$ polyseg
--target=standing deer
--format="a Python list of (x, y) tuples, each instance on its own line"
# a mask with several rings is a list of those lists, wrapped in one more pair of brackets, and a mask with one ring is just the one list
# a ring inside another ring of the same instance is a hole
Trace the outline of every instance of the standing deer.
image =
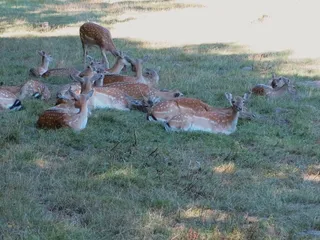
[(41, 65), (39, 67), (35, 68), (31, 68), (29, 72), (30, 75), (36, 77), (40, 77), (47, 71), (48, 71), (49, 64), (52, 60), (52, 57), (42, 50), (43, 51), (38, 51), (38, 53), (42, 58)]
[(77, 102), (80, 109), (78, 113), (70, 112), (63, 112), (52, 110), (48, 110), (38, 117), (37, 126), (40, 128), (48, 128), (55, 129), (63, 127), (69, 127), (73, 129), (78, 131), (82, 130), (86, 127), (88, 119), (88, 108), (87, 104), (88, 100), (92, 95), (94, 91), (90, 91), (86, 94), (82, 94), (78, 95), (71, 93), (76, 102)]
[(226, 92), (225, 94), (229, 102), (232, 102), (232, 106), (227, 108), (217, 108), (213, 110), (208, 112), (204, 111), (192, 113), (184, 113), (176, 115), (165, 124), (165, 129), (168, 131), (176, 131), (180, 130), (183, 131), (204, 131), (212, 133), (222, 133), (228, 135), (236, 131), (237, 121), (238, 123), (239, 114), (243, 107), (245, 99), (246, 101), (249, 95), (247, 93), (242, 97), (238, 97), (232, 98), (232, 94)]
[(114, 56), (118, 56), (118, 52), (112, 39), (111, 34), (109, 30), (97, 24), (90, 22), (88, 22), (83, 24), (80, 28), (80, 37), (82, 45), (83, 51), (83, 58), (84, 66), (86, 66), (86, 62), (87, 50), (88, 46), (94, 46), (94, 45), (99, 47), (104, 60), (105, 65), (106, 63), (106, 68), (109, 68), (109, 63), (106, 54), (107, 52), (111, 52)]
[(4, 89), (0, 89), (0, 112), (7, 109), (12, 110), (19, 110), (22, 108), (21, 101), (12, 93), (11, 92)]

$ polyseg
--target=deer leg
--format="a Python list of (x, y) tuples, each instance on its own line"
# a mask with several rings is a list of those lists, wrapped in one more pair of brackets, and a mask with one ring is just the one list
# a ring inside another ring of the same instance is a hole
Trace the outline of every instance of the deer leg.
[(101, 52), (104, 60), (105, 66), (106, 64), (106, 69), (109, 69), (109, 63), (107, 59), (106, 52), (105, 50), (101, 48)]
[(83, 58), (84, 68), (86, 68), (86, 61), (87, 49), (87, 45), (83, 44), (82, 43), (83, 51)]

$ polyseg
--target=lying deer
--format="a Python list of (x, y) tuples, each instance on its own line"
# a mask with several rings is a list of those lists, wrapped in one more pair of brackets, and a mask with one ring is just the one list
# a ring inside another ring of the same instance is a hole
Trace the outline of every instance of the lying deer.
[[(81, 85), (81, 93), (86, 93), (89, 91), (93, 90), (93, 95), (88, 102), (88, 106), (90, 110), (94, 109), (105, 108), (109, 108), (121, 110), (130, 110), (131, 108), (131, 101), (128, 101), (128, 99), (125, 93), (121, 90), (117, 88), (98, 87), (94, 87), (93, 85), (95, 80), (93, 80), (87, 77), (83, 78), (81, 78), (78, 76), (71, 76), (73, 77), (75, 81), (79, 81)], [(103, 76), (101, 73), (101, 78), (103, 78)]]
[(145, 62), (147, 58), (133, 60), (128, 57), (125, 58), (131, 63), (131, 64), (135, 66), (136, 72), (136, 76), (132, 76), (115, 74), (110, 74), (106, 73), (104, 77), (102, 85), (105, 86), (108, 84), (119, 82), (127, 82), (142, 83), (146, 84), (150, 86), (154, 86), (158, 84), (159, 79), (159, 75), (158, 74), (155, 70), (151, 69), (146, 69), (145, 73), (144, 71), (143, 73), (143, 65), (142, 67), (143, 62)]
[(141, 83), (122, 82), (124, 83), (117, 83), (106, 85), (107, 87), (116, 88), (121, 90), (126, 94), (132, 98), (144, 102), (146, 101), (151, 102), (151, 105), (161, 101), (168, 100), (176, 98), (183, 96), (183, 95), (180, 91), (176, 90), (170, 91), (159, 90), (142, 83)]
[(118, 52), (113, 41), (111, 34), (109, 30), (97, 24), (90, 22), (88, 22), (83, 24), (80, 28), (80, 37), (82, 45), (83, 51), (83, 58), (84, 66), (86, 66), (86, 62), (87, 50), (88, 46), (96, 45), (100, 48), (102, 55), (104, 59), (104, 63), (106, 64), (106, 68), (109, 68), (109, 63), (107, 58), (106, 55), (107, 52), (111, 52), (114, 56), (118, 56)]
[(43, 51), (38, 51), (38, 54), (42, 57), (42, 61), (40, 66), (37, 68), (31, 68), (29, 72), (29, 73), (31, 76), (40, 77), (47, 71), (48, 71), (48, 67), (50, 62), (52, 61), (52, 57), (45, 52)]
[(166, 131), (175, 131), (179, 130), (184, 131), (204, 131), (212, 133), (222, 133), (228, 135), (236, 131), (237, 121), (238, 123), (239, 114), (242, 110), (244, 103), (248, 98), (250, 96), (246, 93), (243, 97), (238, 97), (232, 98), (232, 94), (226, 93), (225, 95), (230, 102), (232, 102), (232, 106), (227, 108), (217, 108), (211, 111), (204, 111), (192, 113), (184, 113), (176, 115), (165, 124)]
[(295, 93), (292, 85), (291, 84), (289, 79), (288, 78), (280, 77), (278, 78), (273, 78), (272, 83), (271, 81), (271, 86), (263, 84), (259, 84), (252, 88), (251, 90), (252, 94), (257, 95), (266, 96), (272, 98), (283, 96), (284, 94), (288, 92), (293, 94)]
[(40, 128), (48, 128), (55, 129), (63, 127), (69, 127), (75, 130), (79, 131), (85, 128), (87, 124), (88, 116), (88, 105), (87, 107), (88, 99), (93, 95), (93, 91), (89, 91), (88, 93), (84, 94), (77, 95), (72, 92), (73, 97), (78, 104), (80, 110), (76, 113), (67, 112), (63, 112), (52, 110), (48, 110), (43, 113), (39, 118), (36, 125)]
[(41, 99), (46, 100), (50, 99), (51, 95), (50, 91), (47, 85), (42, 82), (35, 80), (28, 80), (27, 82), (22, 85), (18, 86), (1, 86), (0, 89), (4, 89), (11, 92), (12, 93), (20, 100), (22, 100), (26, 98), (27, 97), (33, 97)]
[(21, 101), (12, 93), (11, 92), (4, 89), (0, 89), (0, 111), (7, 110), (19, 110), (22, 108)]
[(105, 68), (103, 63), (96, 61), (91, 57), (88, 55), (87, 57), (90, 61), (90, 65), (92, 65), (95, 70), (99, 73), (110, 74), (118, 74), (127, 66), (131, 65), (132, 64), (128, 62), (126, 58), (127, 58), (125, 54), (121, 51), (120, 51), (115, 63), (114, 64), (111, 68)]
[[(188, 98), (182, 97), (184, 98), (178, 98), (158, 103), (150, 108), (147, 115), (147, 119), (150, 121), (166, 122), (175, 116), (179, 114), (186, 113), (193, 113), (202, 111), (209, 112), (217, 109), (209, 105), (198, 99), (192, 98)], [(254, 114), (250, 113), (244, 106), (240, 114), (239, 118), (250, 119), (254, 118)], [(233, 103), (229, 100), (229, 102), (232, 107)]]

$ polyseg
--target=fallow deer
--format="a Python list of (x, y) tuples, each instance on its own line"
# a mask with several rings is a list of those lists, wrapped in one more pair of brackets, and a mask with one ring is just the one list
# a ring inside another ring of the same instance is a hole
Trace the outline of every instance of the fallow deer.
[(238, 97), (232, 98), (232, 94), (226, 93), (227, 98), (233, 105), (227, 108), (217, 108), (212, 111), (204, 111), (192, 113), (184, 113), (176, 115), (165, 124), (166, 131), (203, 131), (213, 133), (222, 133), (228, 135), (236, 131), (237, 121), (238, 123), (239, 114), (243, 107), (244, 101), (250, 96), (246, 93), (243, 97)]
[(38, 53), (42, 58), (41, 65), (39, 67), (35, 68), (31, 68), (29, 72), (29, 73), (31, 76), (40, 77), (47, 71), (48, 71), (49, 64), (52, 60), (52, 57), (42, 50), (43, 51), (38, 51)]
[(259, 84), (255, 86), (251, 89), (252, 94), (257, 95), (263, 96), (267, 96), (269, 98), (274, 98), (282, 96), (288, 92), (294, 94), (295, 92), (294, 88), (291, 84), (289, 79), (287, 78), (281, 77), (279, 78), (274, 78), (271, 83), (271, 85)]
[(117, 83), (105, 85), (108, 87), (115, 88), (122, 90), (125, 94), (136, 100), (144, 102), (146, 101), (151, 102), (151, 105), (161, 101), (168, 100), (176, 98), (183, 96), (183, 95), (180, 91), (176, 90), (166, 91), (157, 89), (149, 86), (145, 84), (141, 83), (124, 82), (122, 83)]
[(21, 101), (12, 93), (11, 92), (4, 89), (0, 89), (0, 111), (7, 110), (19, 110), (22, 108)]
[(43, 100), (47, 100), (50, 99), (51, 95), (50, 91), (48, 87), (45, 83), (35, 80), (28, 80), (27, 82), (22, 85), (18, 86), (1, 86), (0, 89), (4, 89), (13, 93), (19, 100), (23, 100), (27, 97), (33, 97), (38, 98)]
[(133, 60), (128, 57), (125, 58), (131, 63), (131, 64), (135, 66), (136, 72), (136, 76), (132, 76), (116, 74), (110, 74), (106, 73), (103, 80), (103, 86), (105, 86), (108, 84), (119, 82), (127, 82), (142, 83), (146, 84), (150, 86), (154, 86), (158, 84), (159, 78), (158, 72), (152, 69), (147, 69), (144, 73), (142, 64), (146, 61), (146, 58)]
[(90, 22), (88, 22), (83, 24), (80, 28), (80, 37), (83, 49), (83, 59), (84, 65), (86, 65), (86, 61), (87, 51), (88, 46), (98, 46), (100, 49), (106, 65), (106, 68), (109, 68), (109, 63), (106, 54), (107, 52), (111, 52), (114, 56), (118, 56), (118, 52), (113, 41), (111, 34), (109, 30), (97, 24)]
[[(130, 110), (132, 102), (127, 100), (128, 99), (125, 93), (121, 90), (117, 88), (97, 87), (93, 87), (94, 80), (87, 78), (89, 77), (81, 78), (78, 76), (72, 76), (75, 80), (80, 82), (81, 86), (81, 93), (85, 93), (91, 90), (94, 90), (93, 95), (88, 102), (88, 106), (90, 110), (94, 109), (105, 108), (109, 108), (121, 110)], [(101, 73), (101, 78), (103, 78), (103, 76)]]
[(72, 94), (75, 100), (75, 101), (79, 103), (80, 109), (78, 113), (63, 112), (52, 110), (48, 110), (38, 117), (37, 126), (40, 128), (44, 128), (55, 129), (63, 127), (69, 127), (73, 129), (78, 131), (82, 130), (86, 127), (88, 119), (88, 99), (93, 95), (93, 91), (89, 91), (88, 93), (84, 94), (77, 95), (73, 93)]
[(118, 74), (122, 71), (121, 70), (132, 64), (127, 61), (127, 56), (121, 51), (120, 51), (114, 64), (111, 68), (105, 68), (103, 63), (97, 61), (92, 58), (92, 57), (88, 55), (87, 57), (90, 61), (90, 65), (92, 65), (95, 70), (99, 73), (112, 74)]

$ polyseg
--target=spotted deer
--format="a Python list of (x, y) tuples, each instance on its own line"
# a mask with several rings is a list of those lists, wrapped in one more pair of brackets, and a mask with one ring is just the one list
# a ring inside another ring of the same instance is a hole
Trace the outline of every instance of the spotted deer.
[(39, 77), (41, 77), (47, 70), (48, 72), (49, 63), (53, 60), (50, 54), (49, 56), (45, 51), (41, 50), (43, 51), (38, 51), (38, 54), (42, 57), (41, 64), (39, 67), (35, 68), (31, 68), (29, 72), (30, 76)]
[[(86, 93), (89, 91), (93, 90), (93, 95), (88, 102), (88, 106), (90, 110), (94, 109), (105, 108), (109, 108), (121, 110), (130, 110), (131, 108), (132, 102), (127, 100), (129, 99), (128, 98), (126, 94), (121, 90), (117, 88), (107, 87), (94, 87), (93, 85), (95, 80), (93, 80), (87, 77), (83, 78), (81, 78), (78, 76), (73, 76), (71, 77), (75, 80), (80, 82), (81, 86), (81, 93)], [(103, 78), (103, 76), (101, 73), (101, 78)]]
[(80, 110), (76, 113), (67, 112), (63, 112), (52, 110), (46, 110), (43, 114), (39, 116), (37, 123), (37, 127), (42, 128), (55, 129), (65, 127), (69, 127), (77, 131), (83, 130), (86, 127), (88, 119), (88, 99), (93, 95), (93, 91), (89, 91), (88, 93), (84, 94), (77, 95), (73, 93), (71, 93), (76, 102), (78, 102)]
[(145, 73), (144, 71), (143, 73), (143, 65), (142, 67), (143, 62), (145, 62), (147, 58), (145, 57), (142, 59), (137, 59), (133, 60), (128, 57), (126, 57), (126, 58), (131, 64), (135, 66), (136, 72), (136, 76), (132, 76), (115, 74), (110, 74), (106, 73), (104, 77), (102, 85), (105, 86), (108, 84), (119, 82), (128, 82), (141, 83), (146, 84), (150, 86), (154, 86), (158, 84), (159, 78), (159, 76), (156, 70), (150, 69), (146, 69)]
[(282, 96), (287, 93), (290, 92), (288, 93), (294, 94), (295, 92), (294, 88), (291, 84), (289, 79), (284, 77), (281, 77), (277, 78), (273, 78), (270, 86), (268, 85), (262, 84), (258, 84), (251, 89), (252, 94), (256, 95), (265, 96), (269, 98), (274, 98)]
[(91, 22), (87, 22), (82, 25), (79, 30), (80, 30), (80, 37), (82, 45), (83, 51), (83, 58), (84, 66), (86, 66), (86, 62), (87, 50), (88, 46), (97, 46), (100, 48), (102, 56), (103, 56), (104, 62), (106, 64), (106, 68), (109, 68), (109, 63), (106, 54), (107, 52), (111, 52), (114, 56), (118, 56), (118, 51), (116, 48), (109, 30), (97, 24)]
[(143, 102), (143, 104), (147, 104), (144, 102), (149, 102), (148, 104), (152, 105), (156, 103), (161, 101), (168, 100), (176, 98), (183, 96), (183, 95), (180, 91), (176, 90), (159, 90), (148, 85), (141, 83), (124, 82), (122, 83), (117, 83), (106, 85), (107, 87), (116, 88), (121, 90), (126, 94), (132, 98), (139, 101)]
[(4, 89), (0, 89), (0, 112), (6, 110), (19, 110), (22, 108), (21, 101), (11, 92)]
[(1, 86), (0, 89), (4, 89), (11, 92), (12, 93), (20, 100), (22, 100), (28, 97), (33, 97), (44, 100), (49, 100), (51, 96), (51, 95), (50, 91), (48, 87), (45, 83), (35, 80), (29, 80), (23, 84), (19, 86)]
[(111, 68), (105, 68), (103, 63), (100, 62), (95, 60), (90, 56), (88, 54), (87, 58), (89, 59), (90, 63), (93, 67), (98, 73), (110, 74), (119, 74), (122, 70), (123, 69), (132, 64), (127, 61), (127, 56), (121, 51), (119, 51), (119, 55), (118, 55), (114, 64)]
[(228, 135), (236, 131), (236, 128), (240, 112), (241, 112), (245, 101), (249, 98), (249, 94), (245, 93), (243, 97), (236, 96), (238, 97), (233, 98), (231, 93), (225, 93), (226, 96), (229, 102), (232, 102), (232, 106), (225, 108), (216, 108), (211, 111), (203, 111), (191, 113), (185, 113), (179, 114), (170, 119), (165, 125), (165, 129), (168, 131), (203, 131), (213, 133), (220, 133)]

